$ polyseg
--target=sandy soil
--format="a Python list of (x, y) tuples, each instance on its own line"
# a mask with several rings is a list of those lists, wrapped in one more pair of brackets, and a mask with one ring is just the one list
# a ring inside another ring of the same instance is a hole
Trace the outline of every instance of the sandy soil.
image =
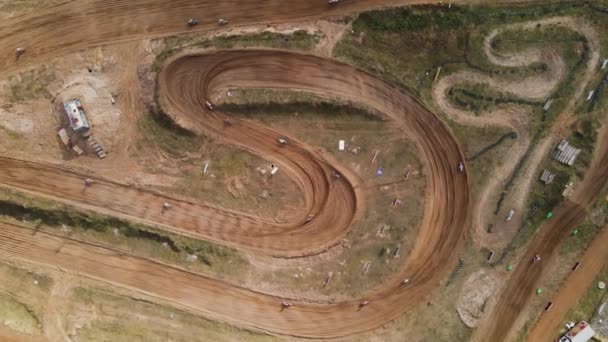
[(460, 318), (469, 328), (475, 328), (479, 323), (479, 321), (484, 312), (485, 304), (498, 287), (498, 283), (501, 279), (497, 275), (495, 269), (488, 270), (483, 269), (471, 274), (462, 287), (457, 306), (457, 310)]

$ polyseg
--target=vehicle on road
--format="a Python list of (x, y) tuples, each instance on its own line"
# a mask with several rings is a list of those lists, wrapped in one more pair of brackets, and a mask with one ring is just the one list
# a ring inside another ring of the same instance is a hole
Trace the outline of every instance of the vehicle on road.
[(339, 3), (339, 0), (328, 0), (328, 4), (333, 5)]
[(277, 139), (277, 142), (282, 145), (286, 145), (288, 141), (287, 142), (287, 138), (283, 137), (281, 137)]
[(190, 18), (187, 23), (188, 26), (191, 27), (198, 25), (199, 23), (198, 19), (194, 18)]
[(20, 47), (19, 47), (17, 48), (16, 49), (16, 56), (18, 57), (22, 55), (24, 52), (25, 54), (25, 49)]
[(458, 167), (459, 172), (462, 173), (464, 172), (464, 166), (463, 162), (459, 162)]
[(510, 222), (512, 219), (514, 214), (514, 210), (510, 210), (507, 215), (505, 219), (505, 222)]
[(218, 24), (221, 26), (228, 24), (228, 21), (226, 19), (222, 18), (218, 19)]
[(359, 303), (359, 307), (363, 307), (368, 305), (369, 303), (369, 301), (367, 300), (365, 300)]
[(232, 126), (233, 123), (231, 119), (230, 118), (226, 118), (224, 121), (225, 126), (229, 126), (228, 127)]
[(281, 307), (284, 309), (287, 309), (291, 307), (292, 305), (291, 303), (284, 301), (281, 303)]
[(307, 223), (313, 220), (315, 216), (315, 214), (310, 214), (310, 216), (309, 214), (305, 220), (306, 224)]
[(209, 100), (205, 101), (205, 104), (208, 109), (212, 111), (214, 110), (214, 108), (213, 104), (209, 101), (207, 101)]
[(340, 173), (335, 170), (334, 171), (333, 169), (331, 173), (333, 178), (339, 179), (340, 177)]
[(539, 262), (541, 259), (541, 258), (538, 254), (536, 255), (532, 258), (532, 262), (535, 263)]

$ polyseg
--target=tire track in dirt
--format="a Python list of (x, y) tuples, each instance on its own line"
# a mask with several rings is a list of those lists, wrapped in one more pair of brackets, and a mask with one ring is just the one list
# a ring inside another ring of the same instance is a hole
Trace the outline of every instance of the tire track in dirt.
[[(314, 305), (295, 301), (288, 314), (280, 313), (279, 299), (199, 276), (187, 296), (180, 297), (181, 290), (188, 281), (179, 281), (187, 272), (164, 266), (153, 266), (152, 262), (103, 249), (94, 252), (82, 243), (67, 242), (58, 250), (59, 238), (38, 234), (29, 242), (54, 253), (57, 257), (39, 256), (38, 262), (57, 265), (84, 275), (141, 291), (206, 313), (212, 316), (278, 333), (311, 337), (337, 337), (372, 329), (396, 318), (424, 298), (449, 271), (463, 240), (468, 203), (468, 187), (466, 174), (460, 174), (456, 166), (463, 157), (456, 141), (442, 122), (416, 100), (398, 88), (367, 73), (335, 60), (277, 50), (234, 50), (173, 57), (167, 61), (159, 76), (159, 99), (164, 108), (182, 126), (197, 132), (216, 134), (229, 142), (258, 154), (271, 156), (293, 175), (305, 193), (306, 204), (317, 214), (312, 222), (305, 224), (302, 217), (295, 222), (279, 225), (251, 216), (173, 199), (174, 207), (162, 214), (162, 196), (100, 179), (91, 187), (83, 191), (83, 175), (67, 169), (1, 157), (0, 182), (25, 191), (95, 210), (150, 223), (157, 223), (170, 229), (245, 248), (274, 253), (300, 253), (321, 248), (342, 238), (349, 227), (356, 208), (358, 196), (346, 176), (334, 181), (330, 175), (331, 165), (305, 145), (291, 139), (287, 145), (281, 146), (275, 141), (281, 134), (254, 122), (235, 119), (231, 127), (224, 127), (225, 114), (207, 110), (204, 103), (215, 88), (238, 87), (290, 88), (334, 95), (364, 104), (388, 116), (407, 131), (420, 148), (428, 179), (427, 190), (428, 200), (417, 241), (403, 269), (383, 285), (366, 295), (373, 304), (357, 312), (357, 301)], [(12, 236), (4, 235), (1, 249), (11, 255), (35, 262), (28, 253), (29, 248), (21, 243), (11, 244)], [(150, 275), (155, 267), (159, 273), (172, 272), (163, 283)], [(399, 286), (406, 274), (412, 280), (406, 289)], [(109, 255), (116, 255), (111, 264), (112, 271), (107, 270)], [(66, 245), (76, 248), (73, 254)]]

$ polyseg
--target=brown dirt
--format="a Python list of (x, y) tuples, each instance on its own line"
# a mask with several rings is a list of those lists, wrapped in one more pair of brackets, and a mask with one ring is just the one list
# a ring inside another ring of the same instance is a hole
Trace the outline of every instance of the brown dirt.
[(604, 228), (598, 237), (596, 237), (581, 259), (581, 264), (578, 270), (574, 272), (568, 277), (559, 291), (551, 300), (553, 302), (553, 306), (551, 310), (547, 312), (543, 312), (531, 330), (527, 337), (527, 341), (548, 341), (553, 340), (550, 333), (556, 330), (563, 320), (567, 312), (576, 305), (581, 297), (590, 286), (597, 275), (608, 262), (608, 229)]
[[(592, 164), (585, 177), (571, 197), (559, 205), (553, 212), (553, 217), (542, 225), (536, 237), (532, 242), (506, 284), (491, 314), (485, 317), (480, 327), (475, 333), (477, 340), (485, 340), (489, 337), (497, 341), (514, 338), (516, 327), (514, 323), (529, 301), (533, 294), (533, 290), (545, 271), (547, 262), (552, 258), (559, 243), (567, 237), (573, 227), (581, 223), (587, 215), (587, 207), (603, 193), (608, 179), (608, 124), (602, 127)], [(537, 253), (543, 258), (543, 262), (534, 265), (530, 261)]]
[[(473, 237), (478, 246), (498, 247), (503, 246), (515, 232), (514, 228), (522, 217), (519, 213), (523, 212), (531, 182), (536, 178), (538, 166), (548, 152), (557, 136), (556, 132), (561, 132), (571, 117), (575, 103), (592, 76), (592, 66), (597, 64), (599, 42), (593, 29), (579, 19), (568, 17), (555, 17), (541, 20), (509, 25), (498, 28), (489, 33), (484, 40), (484, 51), (490, 61), (497, 65), (509, 67), (527, 65), (537, 62), (546, 62), (550, 71), (535, 77), (529, 77), (519, 81), (500, 81), (476, 72), (464, 71), (440, 79), (434, 87), (433, 96), (436, 105), (453, 119), (461, 123), (477, 126), (492, 125), (512, 128), (518, 135), (518, 140), (503, 164), (494, 171), (495, 177), (491, 177), (476, 201), (477, 204), (473, 211)], [(526, 122), (527, 114), (521, 108), (514, 106), (495, 109), (478, 117), (450, 105), (445, 92), (455, 84), (464, 82), (485, 84), (500, 91), (506, 91), (525, 99), (542, 99), (547, 97), (563, 79), (567, 68), (560, 56), (553, 50), (543, 50), (532, 48), (509, 55), (497, 55), (491, 47), (491, 40), (502, 32), (512, 29), (533, 29), (537, 24), (561, 26), (583, 34), (589, 40), (592, 53), (585, 76), (577, 90), (559, 117), (558, 122), (552, 128), (552, 134), (540, 141), (529, 159), (524, 165), (522, 174), (517, 179), (498, 216), (499, 220), (495, 222), (497, 233), (488, 234), (484, 227), (489, 219), (490, 208), (495, 202), (491, 199), (512, 171), (530, 143)], [(507, 224), (502, 219), (513, 208), (516, 213), (514, 220)]]
[[(239, 121), (232, 130), (221, 130), (221, 112), (201, 117), (202, 100), (214, 87), (232, 85), (292, 87), (341, 95), (374, 107), (402, 124), (416, 138), (425, 159), (428, 174), (427, 207), (417, 243), (405, 267), (380, 289), (366, 297), (373, 303), (359, 311), (356, 300), (334, 304), (312, 304), (298, 302), (287, 312), (279, 313), (279, 298), (256, 293), (152, 261), (128, 256), (123, 253), (42, 233), (35, 234), (20, 227), (4, 224), (0, 234), (0, 254), (69, 270), (100, 280), (135, 289), (208, 314), (217, 318), (285, 334), (314, 337), (344, 336), (378, 327), (417, 305), (449, 270), (450, 264), (463, 240), (468, 194), (467, 175), (459, 175), (453, 166), (463, 158), (457, 143), (443, 124), (410, 96), (364, 72), (330, 60), (281, 52), (247, 50), (179, 58), (166, 67), (160, 81), (168, 108), (185, 126), (208, 130), (262, 154), (275, 154), (300, 183), (305, 192), (308, 207), (320, 213), (312, 224), (302, 226), (302, 220), (279, 226), (234, 212), (220, 210), (177, 199), (170, 199), (174, 206), (169, 212), (162, 214), (158, 205), (165, 197), (100, 179), (93, 188), (82, 191), (83, 175), (65, 168), (2, 157), (1, 182), (25, 191), (122, 217), (134, 219), (231, 245), (273, 253), (302, 254), (339, 241), (348, 227), (357, 207), (357, 192), (347, 180), (330, 183), (326, 176), (331, 166), (314, 152), (294, 140), (282, 149), (274, 143), (278, 134), (254, 123)], [(89, 1), (71, 2), (4, 21), (0, 24), (0, 44), (3, 48), (2, 73), (7, 74), (53, 57), (88, 47), (116, 42), (171, 34), (186, 30), (184, 18), (195, 16), (203, 18), (226, 16), (233, 25), (307, 20), (335, 14), (352, 13), (373, 7), (428, 2), (424, 1), (347, 1), (335, 7), (327, 7), (325, 2), (293, 1), (286, 7), (284, 1), (243, 0), (235, 10), (229, 2), (134, 0), (127, 3)], [(14, 49), (23, 44), (29, 51), (19, 60), (14, 59)], [(397, 285), (406, 273), (414, 278), (410, 286), (402, 288)], [(215, 28), (214, 20), (199, 26), (197, 30)]]
[[(253, 249), (272, 254), (299, 255), (317, 251), (340, 241), (348, 229), (357, 208), (357, 191), (352, 188), (347, 170), (339, 170), (347, 176), (337, 181), (328, 176), (332, 167), (319, 155), (293, 139), (285, 146), (277, 146), (276, 139), (280, 134), (253, 122), (237, 119), (229, 130), (223, 127), (223, 113), (209, 113), (202, 105), (207, 93), (212, 93), (215, 87), (224, 88), (228, 86), (287, 87), (328, 93), (365, 103), (395, 120), (399, 126), (406, 127), (420, 148), (428, 177), (427, 206), (418, 240), (404, 268), (382, 287), (367, 297), (378, 303), (365, 310), (353, 312), (354, 301), (311, 307), (298, 301), (289, 312), (301, 318), (285, 323), (286, 316), (274, 310), (279, 300), (217, 282), (215, 286), (226, 289), (223, 296), (208, 296), (201, 289), (206, 285), (192, 279), (184, 281), (200, 288), (181, 299), (166, 292), (169, 287), (152, 278), (153, 270), (137, 275), (140, 290), (192, 307), (195, 300), (225, 300), (249, 305), (249, 309), (224, 304), (195, 306), (204, 311), (214, 311), (213, 315), (227, 318), (281, 333), (306, 336), (340, 336), (370, 329), (393, 319), (417, 302), (410, 298), (421, 298), (450, 270), (451, 264), (441, 260), (453, 260), (455, 251), (463, 240), (468, 194), (466, 176), (458, 173), (455, 166), (462, 157), (458, 146), (444, 124), (405, 93), (366, 73), (339, 62), (316, 57), (279, 51), (243, 50), (177, 57), (170, 60), (159, 77), (161, 102), (180, 124), (195, 131), (204, 131), (222, 135), (224, 139), (262, 155), (273, 155), (284, 170), (291, 172), (304, 191), (307, 207), (317, 213), (314, 221), (303, 225), (305, 213), (295, 221), (280, 225), (236, 213), (172, 199), (173, 208), (162, 214), (160, 204), (165, 200), (161, 196), (100, 179), (93, 187), (83, 191), (82, 176), (68, 169), (3, 158), (2, 183), (22, 190), (84, 207), (150, 223), (156, 223), (173, 230), (243, 248)], [(117, 272), (105, 273), (103, 265), (81, 267), (75, 262), (68, 269), (99, 279), (108, 277), (107, 281), (132, 287), (133, 275)], [(414, 279), (406, 290), (398, 286), (405, 273)], [(192, 276), (174, 268), (175, 275), (165, 278), (174, 280)], [(121, 263), (144, 262), (139, 259), (118, 257), (116, 266)], [(89, 247), (75, 243), (81, 261)], [(228, 299), (234, 291), (246, 295), (250, 300)], [(23, 249), (6, 248), (30, 261)], [(86, 257), (89, 262), (98, 263), (97, 257)], [(44, 264), (56, 258), (44, 258)], [(162, 273), (169, 269), (157, 266)], [(306, 327), (314, 322), (316, 329)], [(138, 267), (148, 267), (148, 261)]]

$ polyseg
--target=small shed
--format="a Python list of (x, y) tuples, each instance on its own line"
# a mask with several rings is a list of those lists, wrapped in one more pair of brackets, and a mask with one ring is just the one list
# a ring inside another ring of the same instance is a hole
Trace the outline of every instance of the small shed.
[(555, 174), (545, 169), (542, 173), (540, 179), (540, 180), (546, 184), (550, 184), (553, 180), (555, 176)]
[(560, 162), (569, 166), (572, 166), (578, 155), (581, 151), (580, 149), (576, 148), (571, 145), (564, 139), (558, 145), (554, 155), (554, 159)]
[(64, 103), (64, 107), (67, 115), (70, 126), (74, 132), (78, 133), (82, 133), (88, 131), (90, 127), (82, 106), (78, 99), (76, 98)]

